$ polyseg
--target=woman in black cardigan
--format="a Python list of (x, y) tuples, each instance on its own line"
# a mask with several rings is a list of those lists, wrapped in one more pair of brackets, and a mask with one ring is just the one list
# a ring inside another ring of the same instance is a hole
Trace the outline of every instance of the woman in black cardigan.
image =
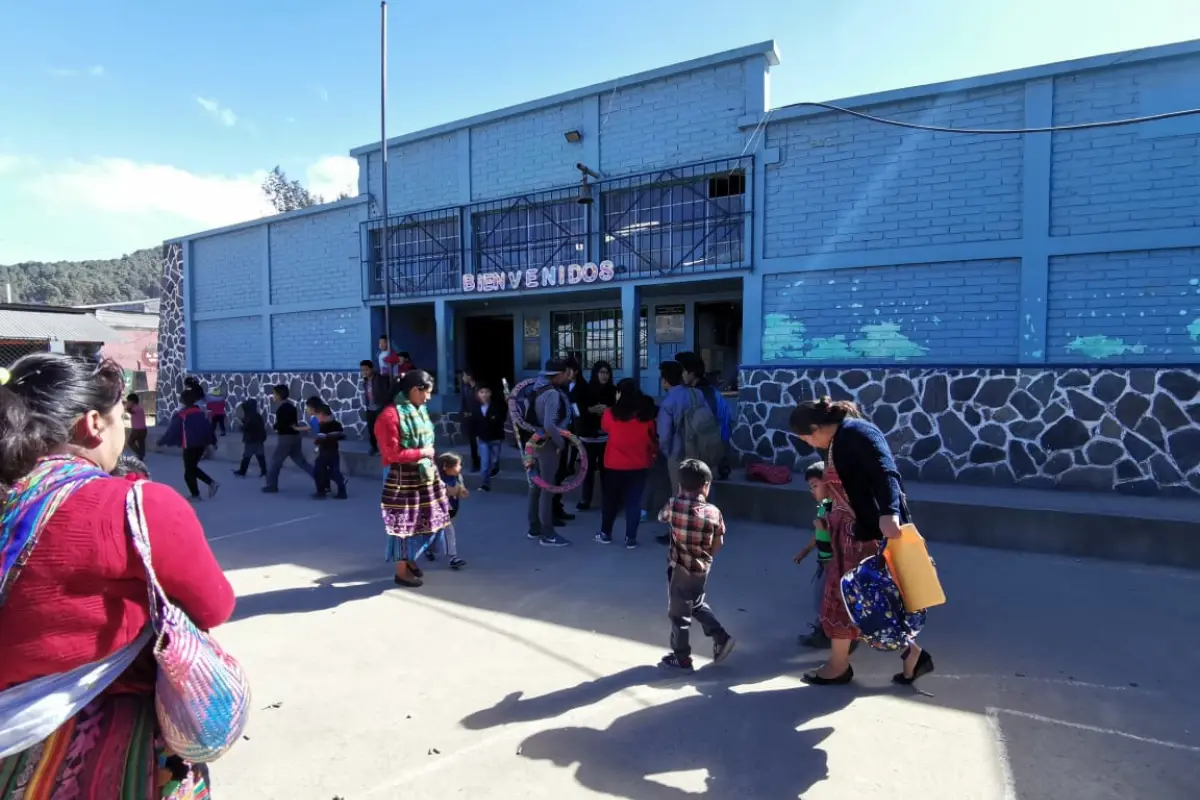
[[(834, 552), (832, 565), (825, 570), (826, 582), (820, 613), (822, 628), (832, 642), (829, 660), (819, 669), (805, 674), (804, 680), (815, 685), (846, 684), (854, 677), (850, 661), (851, 645), (859, 636), (842, 599), (840, 579), (868, 556), (878, 554), (881, 540), (898, 537), (904, 510), (899, 472), (882, 431), (861, 417), (854, 403), (823, 398), (798, 404), (790, 418), (790, 426), (797, 437), (815, 449), (828, 451), (824, 478), (833, 507), (827, 518)], [(909, 684), (935, 668), (930, 654), (912, 642), (903, 653), (904, 669), (893, 677), (895, 683)]]

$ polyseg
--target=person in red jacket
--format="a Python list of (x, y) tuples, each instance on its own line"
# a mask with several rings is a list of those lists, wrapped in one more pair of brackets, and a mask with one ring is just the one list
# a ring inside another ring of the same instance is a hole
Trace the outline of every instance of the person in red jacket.
[(601, 531), (593, 538), (601, 544), (611, 544), (613, 527), (619, 510), (625, 508), (625, 545), (628, 550), (636, 548), (642, 498), (649, 472), (658, 455), (656, 424), (657, 409), (653, 401), (643, 393), (635, 379), (625, 378), (616, 386), (616, 404), (603, 412), (599, 426), (609, 436), (603, 455), (603, 486)]
[[(186, 763), (160, 747), (154, 701), (156, 666), (150, 645), (136, 650), (150, 621), (147, 576), (127, 531), (125, 501), (131, 483), (111, 475), (125, 446), (122, 415), (123, 372), (114, 362), (90, 363), (61, 354), (33, 354), (16, 361), (0, 390), (0, 654), (0, 694), (41, 677), (58, 676), (132, 649), (130, 666), (44, 739), (26, 745), (0, 759), (0, 797), (21, 796), (36, 785), (38, 797), (62, 796), (142, 799), (207, 797), (206, 768)], [(168, 486), (148, 482), (144, 487), (144, 503), (155, 570), (166, 593), (202, 630), (214, 627), (229, 619), (236, 599), (188, 502)], [(0, 718), (0, 739), (14, 734)]]
[(423, 585), (423, 572), (415, 562), (430, 542), (432, 536), (451, 525), (449, 501), (446, 488), (435, 465), (434, 429), (425, 406), (433, 390), (433, 379), (428, 373), (415, 368), (397, 382), (394, 402), (382, 411), (374, 427), (384, 467), (384, 483), (381, 498), (382, 513), (388, 538), (387, 560), (396, 564), (394, 582), (402, 586), (417, 587)]

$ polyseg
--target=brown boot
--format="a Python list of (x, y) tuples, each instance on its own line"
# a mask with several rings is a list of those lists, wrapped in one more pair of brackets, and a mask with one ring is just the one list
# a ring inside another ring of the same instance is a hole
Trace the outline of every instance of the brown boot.
[(419, 587), (423, 585), (423, 581), (413, 573), (409, 565), (410, 562), (402, 561), (396, 563), (394, 582), (398, 585), (414, 588)]

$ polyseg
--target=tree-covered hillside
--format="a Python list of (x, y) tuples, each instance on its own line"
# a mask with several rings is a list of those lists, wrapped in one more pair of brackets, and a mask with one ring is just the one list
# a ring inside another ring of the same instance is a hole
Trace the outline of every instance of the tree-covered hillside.
[(135, 251), (118, 259), (52, 262), (29, 262), (8, 266), (0, 266), (0, 302), (4, 301), (4, 283), (10, 284), (13, 302), (56, 305), (79, 305), (126, 301), (160, 296), (161, 268), (161, 247)]

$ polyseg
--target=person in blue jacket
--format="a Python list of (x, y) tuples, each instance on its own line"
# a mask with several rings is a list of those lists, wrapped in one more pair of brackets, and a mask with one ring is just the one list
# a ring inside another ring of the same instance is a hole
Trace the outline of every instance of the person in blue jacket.
[(180, 398), (181, 408), (174, 413), (166, 430), (158, 445), (183, 448), (184, 479), (192, 502), (200, 499), (199, 481), (207, 485), (209, 499), (214, 499), (221, 486), (201, 469), (200, 463), (208, 447), (217, 447), (217, 441), (213, 427), (205, 411), (197, 406), (202, 397), (194, 387), (185, 388)]

